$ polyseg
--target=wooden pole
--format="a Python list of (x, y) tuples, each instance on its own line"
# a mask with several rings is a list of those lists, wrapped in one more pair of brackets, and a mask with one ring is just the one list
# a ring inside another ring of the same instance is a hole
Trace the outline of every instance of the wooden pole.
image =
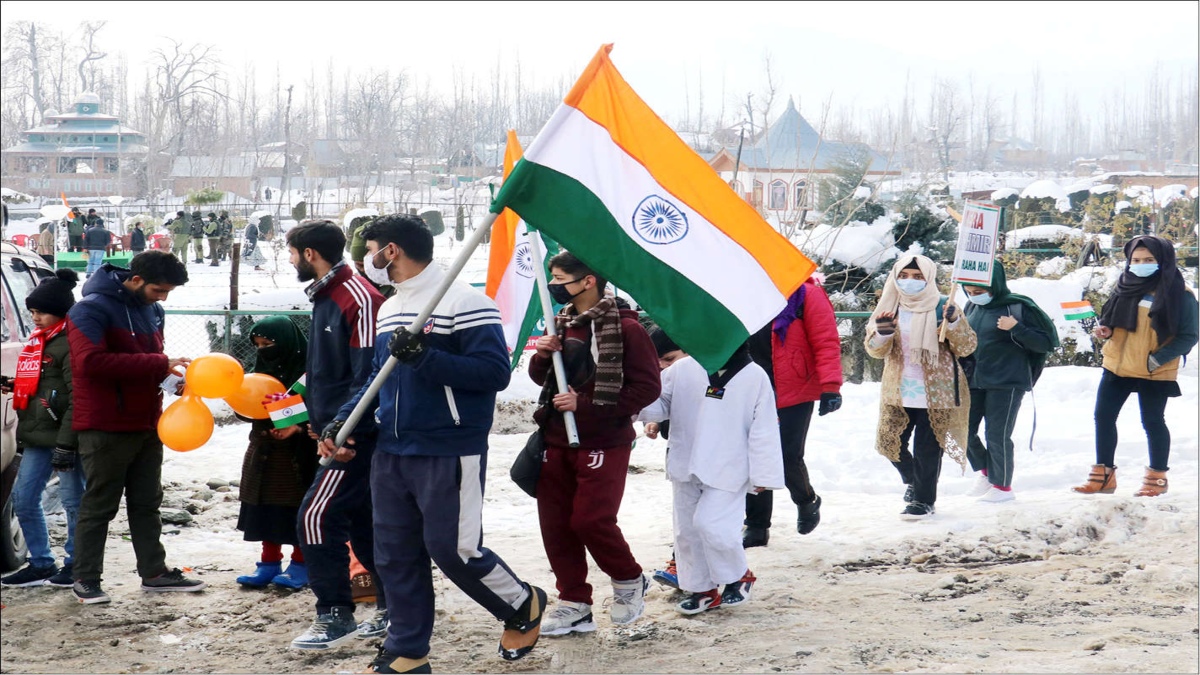
[(232, 243), (231, 258), (230, 285), (230, 293), (229, 310), (238, 310), (238, 283), (241, 246), (241, 242)]

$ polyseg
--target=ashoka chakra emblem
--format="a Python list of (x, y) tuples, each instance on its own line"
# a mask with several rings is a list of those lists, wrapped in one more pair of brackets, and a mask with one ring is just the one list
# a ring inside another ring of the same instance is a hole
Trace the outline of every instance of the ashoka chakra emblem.
[(520, 276), (526, 278), (531, 278), (534, 270), (534, 265), (531, 251), (528, 243), (522, 243), (516, 247), (515, 255), (516, 273)]
[(672, 203), (656, 195), (649, 195), (636, 207), (633, 217), (633, 229), (645, 241), (652, 244), (669, 244), (680, 240), (687, 234), (688, 228), (686, 215)]

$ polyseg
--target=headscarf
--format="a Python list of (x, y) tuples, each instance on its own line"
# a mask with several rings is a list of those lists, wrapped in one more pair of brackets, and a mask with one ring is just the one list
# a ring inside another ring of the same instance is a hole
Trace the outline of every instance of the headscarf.
[[(911, 349), (909, 357), (917, 361), (931, 364), (936, 363), (938, 356), (938, 319), (936, 310), (941, 297), (937, 285), (937, 264), (923, 255), (904, 254), (896, 261), (888, 275), (878, 303), (869, 320), (867, 329), (869, 337), (875, 334), (876, 319), (884, 312), (896, 312), (898, 307), (913, 313), (910, 329), (910, 341)], [(926, 282), (926, 286), (920, 293), (913, 295), (900, 292), (896, 285), (898, 273), (912, 262), (916, 263)]]
[[(1102, 308), (1099, 324), (1111, 328), (1121, 328), (1131, 331), (1136, 330), (1139, 304), (1145, 295), (1153, 293), (1153, 301), (1149, 312), (1151, 326), (1156, 332), (1159, 344), (1164, 344), (1178, 333), (1179, 309), (1186, 291), (1184, 281), (1177, 267), (1174, 246), (1169, 240), (1158, 236), (1144, 235), (1133, 238), (1124, 245), (1126, 264), (1115, 290)], [(1158, 270), (1148, 277), (1138, 277), (1129, 270), (1129, 258), (1137, 247), (1144, 247), (1153, 255), (1159, 266)]]
[(1057, 329), (1051, 319), (1032, 298), (1011, 292), (1007, 285), (1005, 269), (997, 258), (993, 263), (993, 270), (991, 284), (989, 288), (992, 299), (987, 303), (979, 306), (983, 308), (1001, 308), (1014, 303), (1023, 304), (1027, 309), (1023, 314), (1023, 318), (1031, 327), (1036, 328), (1047, 334), (1052, 344), (1051, 350), (1060, 345)]
[(266, 374), (276, 378), (288, 388), (295, 383), (305, 371), (306, 365), (307, 340), (303, 334), (287, 316), (272, 316), (255, 323), (250, 330), (251, 339), (256, 336), (265, 338), (274, 342), (273, 346), (257, 350), (252, 372)]

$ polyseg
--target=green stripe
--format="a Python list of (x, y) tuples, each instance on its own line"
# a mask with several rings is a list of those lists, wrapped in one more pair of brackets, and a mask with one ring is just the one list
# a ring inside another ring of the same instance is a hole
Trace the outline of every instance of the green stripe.
[(304, 411), (285, 418), (279, 419), (272, 418), (273, 423), (276, 428), (282, 428), (308, 421), (309, 417), (307, 411)]
[[(543, 231), (594, 271), (629, 293), (678, 345), (711, 373), (724, 366), (731, 354), (750, 336), (739, 319), (718, 301), (689, 279), (664, 263), (631, 240), (598, 197), (577, 180), (523, 158), (505, 181), (491, 208), (495, 213), (507, 206), (520, 215), (530, 227)], [(738, 279), (729, 279), (729, 283), (739, 283)]]
[(1079, 313), (1064, 313), (1064, 318), (1067, 320), (1078, 320), (1090, 318), (1096, 316), (1095, 312), (1091, 310), (1087, 310)]

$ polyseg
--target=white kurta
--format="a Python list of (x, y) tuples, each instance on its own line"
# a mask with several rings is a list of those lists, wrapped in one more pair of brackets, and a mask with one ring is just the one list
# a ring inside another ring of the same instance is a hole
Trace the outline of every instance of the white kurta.
[(678, 482), (696, 482), (730, 492), (749, 492), (756, 486), (772, 489), (784, 488), (783, 462), (775, 399), (768, 376), (762, 368), (751, 362), (727, 383), (723, 399), (707, 397), (708, 374), (694, 359), (687, 356), (663, 371), (661, 397), (641, 412), (638, 419), (645, 422), (671, 421), (666, 471), (667, 479)]

